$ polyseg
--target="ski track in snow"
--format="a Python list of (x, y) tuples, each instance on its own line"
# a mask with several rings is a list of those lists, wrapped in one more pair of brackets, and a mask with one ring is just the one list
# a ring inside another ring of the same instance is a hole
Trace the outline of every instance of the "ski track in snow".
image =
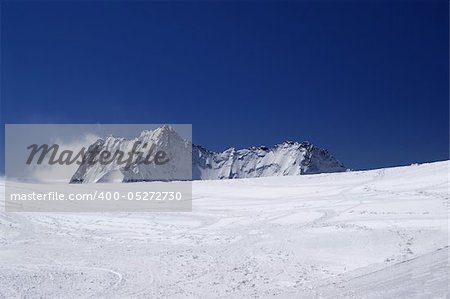
[[(274, 177), (254, 179), (194, 182), (193, 212), (185, 213), (6, 213), (2, 204), (0, 215), (0, 298), (213, 298), (435, 298), (448, 298), (448, 208), (449, 204), (448, 161), (421, 165), (370, 171), (291, 177)], [(2, 195), (4, 184), (1, 180)]]

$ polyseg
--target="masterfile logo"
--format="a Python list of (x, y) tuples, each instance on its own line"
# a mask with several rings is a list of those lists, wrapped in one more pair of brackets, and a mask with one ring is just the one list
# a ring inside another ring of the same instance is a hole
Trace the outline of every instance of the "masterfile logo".
[(6, 180), (5, 184), (6, 198), (6, 207), (8, 211), (190, 211), (192, 195), (192, 158), (191, 125), (157, 125), (153, 124), (137, 125), (122, 124), (94, 125), (26, 125), (15, 124), (6, 126), (5, 139), (6, 151)]

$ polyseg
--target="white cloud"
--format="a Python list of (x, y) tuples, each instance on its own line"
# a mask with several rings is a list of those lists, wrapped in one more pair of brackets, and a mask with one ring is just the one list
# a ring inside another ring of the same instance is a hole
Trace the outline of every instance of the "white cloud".
[[(41, 165), (34, 165), (30, 176), (31, 180), (39, 182), (69, 182), (71, 178), (79, 166), (76, 162), (70, 165), (50, 165), (44, 161)], [(70, 141), (64, 141), (59, 138), (52, 140), (53, 144), (59, 145), (58, 155), (65, 150), (69, 150), (73, 152), (72, 158), (76, 156), (80, 151), (83, 147), (87, 150), (90, 145), (100, 138), (93, 134), (86, 134), (80, 138)], [(47, 155), (47, 161), (48, 159), (50, 155)]]

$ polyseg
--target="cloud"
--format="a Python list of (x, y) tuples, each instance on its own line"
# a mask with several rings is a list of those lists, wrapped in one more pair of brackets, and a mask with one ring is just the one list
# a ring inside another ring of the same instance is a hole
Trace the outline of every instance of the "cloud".
[[(34, 164), (31, 170), (30, 175), (30, 180), (37, 182), (69, 182), (74, 173), (75, 173), (79, 166), (77, 163), (73, 163), (70, 165), (51, 165), (47, 164), (50, 154), (46, 155), (46, 160), (40, 165)], [(59, 146), (58, 153), (58, 157), (65, 149), (73, 152), (72, 159), (84, 148), (86, 149), (92, 144), (100, 138), (100, 137), (90, 133), (88, 133), (81, 137), (70, 141), (64, 141), (59, 138), (52, 140), (52, 144), (48, 145), (56, 144)], [(34, 158), (37, 159), (37, 156)]]

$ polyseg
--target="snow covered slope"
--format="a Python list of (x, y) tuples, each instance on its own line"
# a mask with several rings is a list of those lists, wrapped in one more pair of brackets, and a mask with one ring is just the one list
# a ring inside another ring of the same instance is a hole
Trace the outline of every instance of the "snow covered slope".
[[(185, 213), (6, 213), (0, 208), (0, 298), (64, 298), (68, 296), (86, 298), (371, 298), (449, 298), (448, 231), (449, 183), (448, 178), (450, 162), (446, 161), (421, 165), (366, 171), (327, 174), (193, 182), (193, 212)], [(109, 191), (111, 186), (107, 183), (94, 185), (100, 190)], [(0, 197), (4, 195), (0, 181)]]
[[(167, 125), (152, 131), (145, 131), (137, 138), (130, 140), (110, 136), (104, 140), (100, 139), (89, 147), (87, 154), (92, 156), (96, 149), (105, 150), (114, 153), (117, 149), (127, 153), (131, 152), (133, 144), (138, 140), (142, 144), (135, 149), (145, 152), (144, 143), (155, 144), (159, 150), (163, 150), (171, 154), (170, 163), (164, 167), (151, 165), (135, 164), (128, 170), (124, 170), (123, 166), (116, 163), (104, 165), (99, 164), (91, 165), (85, 164), (80, 166), (71, 179), (71, 183), (91, 183), (101, 181), (113, 181), (122, 180), (126, 182), (179, 179), (184, 180), (190, 179), (199, 180), (261, 177), (270, 176), (283, 176), (335, 172), (341, 172), (347, 170), (344, 166), (325, 150), (316, 147), (308, 142), (299, 143), (295, 142), (286, 142), (270, 148), (263, 147), (238, 150), (232, 148), (220, 153), (214, 153), (181, 138), (172, 127)], [(186, 157), (190, 157), (191, 153), (186, 153), (192, 147), (192, 164), (187, 165)]]

